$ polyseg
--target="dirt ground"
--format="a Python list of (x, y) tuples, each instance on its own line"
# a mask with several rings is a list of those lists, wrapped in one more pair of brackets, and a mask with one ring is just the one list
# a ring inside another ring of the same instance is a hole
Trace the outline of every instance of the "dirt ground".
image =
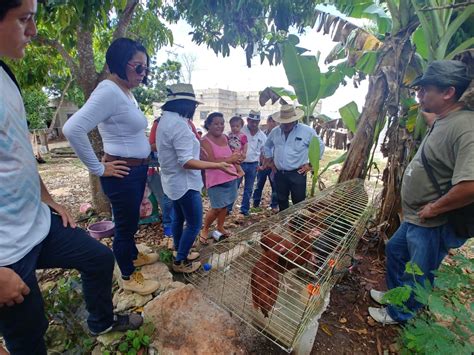
[[(320, 320), (320, 324), (312, 354), (384, 354), (396, 352), (397, 326), (382, 326), (377, 324), (368, 316), (367, 307), (375, 303), (369, 299), (368, 291), (373, 287), (384, 289), (384, 257), (378, 240), (371, 240), (363, 239), (359, 244), (356, 256), (360, 262), (353, 272), (342, 277), (341, 281), (332, 289), (329, 307)], [(68, 207), (75, 217), (79, 217), (79, 207), (81, 203), (91, 202), (89, 191), (88, 172), (77, 158), (52, 157), (48, 156), (46, 164), (39, 165), (40, 174), (55, 199)], [(263, 208), (259, 211), (251, 213), (250, 217), (244, 219), (232, 217), (227, 221), (226, 226), (229, 231), (255, 223), (272, 213), (268, 208), (270, 196), (270, 189), (267, 185), (264, 191)], [(158, 223), (151, 225), (141, 226), (136, 237), (137, 241), (153, 246), (158, 244), (162, 237), (162, 226)], [(264, 341), (253, 349), (251, 353), (284, 353), (271, 343)], [(335, 182), (340, 165), (335, 165), (328, 170), (323, 179), (325, 185), (330, 185)], [(328, 149), (321, 166), (338, 156), (342, 152)], [(51, 144), (50, 148), (55, 148), (67, 146), (65, 142)], [(49, 279), (54, 276), (54, 272), (43, 276), (43, 279)], [(208, 208), (208, 202), (205, 198), (203, 207)]]

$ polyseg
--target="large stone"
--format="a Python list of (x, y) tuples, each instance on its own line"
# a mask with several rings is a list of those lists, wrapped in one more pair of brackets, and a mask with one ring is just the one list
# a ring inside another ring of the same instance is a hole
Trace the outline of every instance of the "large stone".
[(246, 354), (245, 348), (240, 338), (237, 324), (227, 311), (223, 310), (209, 300), (198, 290), (191, 285), (187, 285), (164, 293), (147, 304), (144, 310), (145, 321), (152, 322), (156, 328), (156, 335), (154, 345), (160, 354), (175, 355), (200, 354), (204, 355), (213, 354)]
[(119, 313), (131, 309), (144, 306), (147, 303), (153, 299), (152, 295), (143, 296), (136, 293), (120, 291), (114, 295), (113, 299), (113, 303), (115, 308), (115, 312)]
[(101, 344), (106, 347), (114, 345), (119, 343), (124, 334), (123, 332), (111, 332), (104, 334), (97, 337), (97, 341)]
[(169, 288), (169, 287), (173, 281), (173, 277), (167, 265), (161, 262), (157, 262), (150, 265), (146, 265), (141, 268), (141, 272), (145, 279), (155, 280), (159, 282), (160, 286), (158, 293), (162, 292)]

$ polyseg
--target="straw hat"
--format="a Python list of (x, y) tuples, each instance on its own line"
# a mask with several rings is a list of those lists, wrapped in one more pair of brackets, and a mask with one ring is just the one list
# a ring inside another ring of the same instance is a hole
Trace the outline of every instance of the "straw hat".
[(165, 102), (168, 102), (182, 99), (196, 102), (198, 104), (204, 104), (196, 99), (195, 94), (193, 88), (191, 84), (187, 84), (179, 83), (177, 84), (173, 84), (169, 86), (168, 85), (166, 89), (167, 91), (167, 98)]
[(246, 118), (254, 120), (260, 121), (261, 117), (260, 112), (258, 111), (250, 110), (249, 114), (246, 117)]
[(292, 105), (282, 105), (280, 111), (275, 113), (271, 115), (274, 121), (281, 123), (289, 123), (300, 120), (304, 115), (304, 113), (301, 109), (297, 108), (296, 108)]

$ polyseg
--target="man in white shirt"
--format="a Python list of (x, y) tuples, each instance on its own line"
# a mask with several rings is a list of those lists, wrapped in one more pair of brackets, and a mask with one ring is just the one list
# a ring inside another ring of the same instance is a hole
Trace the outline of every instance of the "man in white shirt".
[[(85, 303), (89, 314), (87, 322), (92, 334), (98, 334), (113, 330), (137, 329), (142, 323), (142, 316), (114, 316), (111, 296), (112, 276), (114, 260), (111, 250), (92, 238), (84, 231), (76, 227), (73, 219), (66, 209), (54, 201), (39, 176), (29, 137), (24, 106), (19, 87), (13, 74), (4, 62), (0, 61), (0, 284), (0, 332), (3, 336), (9, 351), (13, 354), (47, 354), (43, 337), (49, 324), (44, 314), (43, 301), (36, 277), (35, 269), (58, 268), (78, 269), (81, 273)], [(24, 55), (24, 49), (36, 32), (34, 17), (37, 7), (36, 0), (4, 1), (0, 7), (0, 58), (21, 59)]]
[(243, 178), (240, 179), (239, 186), (244, 178), (244, 190), (240, 209), (240, 213), (245, 216), (249, 216), (250, 204), (251, 195), (252, 196), (261, 154), (267, 137), (259, 128), (260, 118), (261, 120), (260, 112), (258, 112), (251, 110), (247, 117), (247, 124), (242, 128), (241, 132), (247, 136), (248, 141), (247, 146), (248, 144), (247, 152), (245, 160), (240, 164), (245, 174)]

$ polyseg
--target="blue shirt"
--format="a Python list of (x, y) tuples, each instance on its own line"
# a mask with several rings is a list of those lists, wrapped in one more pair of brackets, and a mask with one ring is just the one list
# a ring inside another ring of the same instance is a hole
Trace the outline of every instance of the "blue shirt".
[(320, 144), (320, 157), (322, 157), (325, 147), (323, 142), (320, 137), (316, 134), (315, 130), (304, 124), (298, 122), (289, 134), (287, 138), (286, 137), (280, 126), (273, 129), (270, 133), (264, 147), (264, 156), (267, 158), (272, 158), (277, 169), (288, 171), (297, 169), (309, 162), (308, 153), (309, 149), (309, 145), (313, 137), (318, 137)]

